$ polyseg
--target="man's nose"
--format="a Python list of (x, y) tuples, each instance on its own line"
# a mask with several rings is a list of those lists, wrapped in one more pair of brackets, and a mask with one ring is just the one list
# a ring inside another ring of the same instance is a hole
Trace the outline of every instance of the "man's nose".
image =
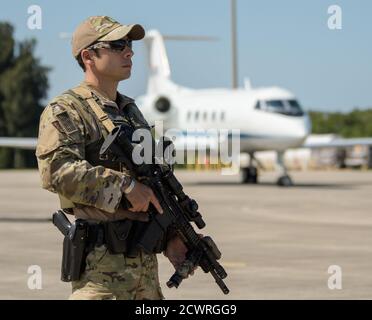
[(133, 50), (128, 46), (123, 50), (124, 57), (125, 56), (127, 58), (129, 58), (133, 56), (134, 54)]

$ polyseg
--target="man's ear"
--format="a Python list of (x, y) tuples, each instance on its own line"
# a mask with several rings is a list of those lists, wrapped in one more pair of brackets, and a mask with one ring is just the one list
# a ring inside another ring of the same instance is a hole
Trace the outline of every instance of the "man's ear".
[(93, 67), (94, 66), (94, 62), (93, 55), (92, 51), (84, 49), (80, 52), (83, 63), (87, 66)]

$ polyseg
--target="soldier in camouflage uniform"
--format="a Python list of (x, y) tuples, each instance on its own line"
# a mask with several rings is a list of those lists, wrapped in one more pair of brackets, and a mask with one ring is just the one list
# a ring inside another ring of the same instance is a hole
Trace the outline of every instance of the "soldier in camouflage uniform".
[[(85, 73), (85, 81), (78, 86), (56, 97), (47, 105), (40, 118), (39, 136), (36, 153), (43, 188), (59, 195), (62, 208), (71, 211), (75, 217), (96, 222), (128, 219), (146, 221), (149, 204), (152, 203), (161, 215), (162, 210), (151, 189), (137, 181), (122, 167), (111, 166), (99, 159), (98, 152), (108, 132), (105, 122), (108, 117), (115, 126), (122, 123), (147, 124), (141, 113), (132, 99), (117, 92), (118, 83), (130, 77), (133, 52), (131, 46), (131, 40), (141, 40), (144, 36), (144, 29), (139, 25), (123, 25), (106, 16), (94, 16), (81, 23), (73, 34), (72, 45), (72, 52)], [(72, 294), (69, 299), (164, 299), (159, 283), (157, 258), (155, 254), (147, 254), (141, 251), (137, 257), (128, 257), (124, 254), (110, 254), (104, 243), (95, 247), (86, 257), (86, 267), (79, 280), (72, 282)], [(186, 247), (177, 236), (169, 239), (164, 253), (175, 267), (185, 259)], [(126, 211), (121, 205), (122, 197), (126, 197), (133, 207)], [(99, 107), (99, 111), (93, 111), (92, 102)]]

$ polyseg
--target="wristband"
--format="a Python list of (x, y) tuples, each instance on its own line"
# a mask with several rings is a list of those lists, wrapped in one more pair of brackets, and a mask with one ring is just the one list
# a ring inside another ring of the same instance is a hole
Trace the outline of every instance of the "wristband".
[(133, 189), (135, 186), (135, 179), (132, 179), (131, 183), (130, 184), (124, 191), (125, 194), (129, 194)]

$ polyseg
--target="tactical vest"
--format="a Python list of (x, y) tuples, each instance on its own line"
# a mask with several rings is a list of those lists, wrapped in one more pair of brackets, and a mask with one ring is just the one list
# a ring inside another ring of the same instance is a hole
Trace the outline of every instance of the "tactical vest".
[[(90, 143), (85, 145), (85, 159), (93, 166), (101, 166), (118, 171), (129, 173), (126, 168), (122, 165), (106, 159), (100, 159), (99, 152), (105, 139), (115, 126), (125, 123), (131, 126), (135, 129), (139, 127), (149, 127), (146, 121), (135, 104), (131, 102), (126, 105), (120, 116), (116, 120), (112, 115), (112, 120), (108, 115), (100, 106), (98, 102), (99, 98), (89, 89), (80, 86), (64, 92), (62, 96), (66, 95), (75, 102), (73, 105), (75, 110), (76, 110), (82, 119), (87, 119), (89, 115), (93, 117), (100, 132), (100, 138)], [(62, 209), (66, 209), (75, 207), (74, 203), (59, 194), (61, 207)]]

